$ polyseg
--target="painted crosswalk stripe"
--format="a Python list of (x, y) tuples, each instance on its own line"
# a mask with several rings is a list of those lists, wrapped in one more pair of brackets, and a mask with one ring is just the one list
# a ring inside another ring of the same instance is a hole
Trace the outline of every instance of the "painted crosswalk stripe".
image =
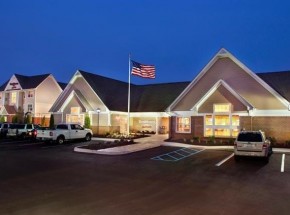
[(185, 148), (181, 148), (183, 149), (180, 149), (164, 154), (151, 158), (153, 160), (170, 161), (178, 161), (187, 157), (191, 156), (205, 150), (198, 150)]

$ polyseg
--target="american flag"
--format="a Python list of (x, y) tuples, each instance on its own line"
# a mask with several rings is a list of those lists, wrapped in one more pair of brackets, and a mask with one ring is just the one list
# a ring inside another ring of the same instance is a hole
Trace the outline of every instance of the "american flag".
[(132, 70), (131, 74), (136, 75), (141, 77), (146, 78), (154, 79), (155, 77), (155, 66), (153, 65), (145, 65), (132, 60), (131, 59), (132, 65)]

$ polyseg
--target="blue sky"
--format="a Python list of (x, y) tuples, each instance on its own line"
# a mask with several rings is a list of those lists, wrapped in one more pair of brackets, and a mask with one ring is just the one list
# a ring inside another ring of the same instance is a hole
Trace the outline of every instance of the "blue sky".
[(57, 80), (63, 82), (68, 82), (77, 69), (83, 70), (119, 80), (128, 81), (128, 56), (130, 52), (133, 60), (146, 64), (154, 64), (156, 68), (156, 79), (150, 80), (132, 76), (132, 83), (141, 84), (187, 81), (191, 81), (202, 69), (216, 53), (220, 48), (224, 47), (240, 60), (254, 72), (269, 72), (290, 70), (290, 1), (286, 0), (195, 0), (102, 0), (12, 0), (8, 1), (0, 0), (0, 84), (4, 83), (15, 73), (25, 75), (35, 75), (47, 73), (52, 73)]

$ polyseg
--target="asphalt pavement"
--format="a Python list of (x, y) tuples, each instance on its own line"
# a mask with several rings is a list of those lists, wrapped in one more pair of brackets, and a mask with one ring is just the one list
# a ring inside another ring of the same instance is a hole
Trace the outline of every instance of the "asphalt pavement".
[[(158, 147), (161, 146), (169, 146), (173, 147), (190, 148), (204, 149), (223, 150), (232, 150), (233, 152), (233, 146), (207, 146), (193, 145), (181, 143), (173, 142), (167, 142), (164, 140), (168, 139), (168, 135), (161, 135), (158, 134), (147, 137), (141, 138), (136, 140), (137, 143), (129, 145), (109, 148), (97, 150), (86, 149), (78, 146), (74, 148), (74, 152), (78, 152), (95, 154), (112, 155), (122, 155), (145, 150)], [(290, 149), (286, 148), (273, 148), (273, 152), (276, 153), (290, 153)], [(92, 140), (107, 140), (112, 141), (112, 139), (100, 138), (92, 138)]]

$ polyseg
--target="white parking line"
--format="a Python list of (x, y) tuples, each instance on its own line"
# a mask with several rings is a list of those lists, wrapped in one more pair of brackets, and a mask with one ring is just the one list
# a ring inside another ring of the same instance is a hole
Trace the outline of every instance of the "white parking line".
[(284, 166), (285, 158), (285, 154), (282, 155), (281, 168), (281, 172), (284, 172)]
[(215, 166), (220, 166), (228, 160), (234, 156), (234, 153), (233, 153), (227, 157), (223, 160), (216, 164)]

